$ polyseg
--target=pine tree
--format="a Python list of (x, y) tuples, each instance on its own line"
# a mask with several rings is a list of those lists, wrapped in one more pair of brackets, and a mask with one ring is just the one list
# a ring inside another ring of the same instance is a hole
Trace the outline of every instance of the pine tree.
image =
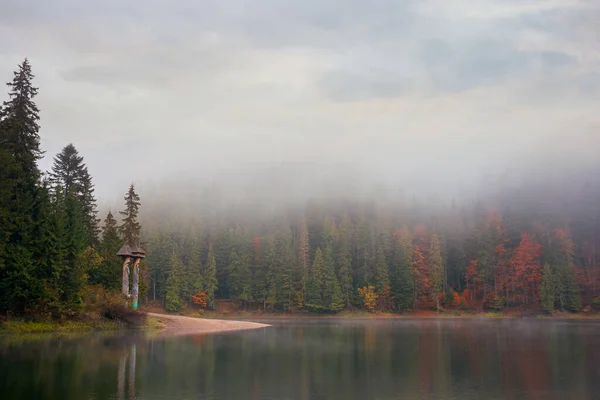
[(264, 263), (264, 267), (266, 271), (266, 286), (267, 290), (266, 295), (266, 304), (271, 307), (275, 307), (278, 298), (277, 271), (277, 257), (275, 241), (274, 237), (269, 237), (265, 246)]
[(38, 93), (38, 89), (32, 85), (33, 75), (29, 62), (26, 58), (14, 73), (13, 81), (6, 84), (10, 87), (9, 100), (3, 103), (0, 116), (0, 145), (10, 153), (21, 167), (23, 178), (33, 179), (34, 183), (40, 174), (36, 161), (42, 158), (43, 152), (40, 148), (39, 125), (39, 110), (33, 100)]
[(581, 307), (581, 302), (579, 290), (576, 279), (574, 256), (574, 245), (569, 230), (559, 228), (554, 231), (555, 242), (554, 249), (555, 256), (553, 260), (554, 272), (557, 294), (557, 299), (561, 310), (579, 311)]
[(339, 267), (338, 274), (340, 287), (346, 307), (350, 307), (350, 300), (353, 290), (352, 263), (352, 257), (350, 249), (351, 247), (351, 222), (345, 214), (340, 225), (338, 246), (339, 244), (338, 253), (338, 261)]
[(182, 275), (182, 270), (183, 268), (181, 260), (175, 250), (173, 250), (169, 266), (170, 271), (166, 282), (165, 293), (165, 308), (170, 312), (177, 312), (182, 307), (183, 303), (181, 297)]
[(322, 249), (317, 248), (312, 266), (308, 285), (306, 307), (311, 310), (316, 311), (326, 311), (323, 306), (322, 289), (324, 281), (324, 261)]
[(131, 245), (134, 244), (135, 240), (139, 238), (141, 227), (137, 221), (138, 213), (139, 213), (140, 199), (135, 190), (133, 183), (132, 183), (129, 188), (128, 192), (124, 198), (125, 202), (125, 210), (118, 212), (123, 216), (122, 220), (123, 222), (120, 227), (120, 231), (124, 238), (125, 242)]
[(99, 231), (96, 206), (96, 200), (94, 196), (94, 188), (91, 177), (86, 166), (83, 162), (83, 158), (71, 143), (63, 148), (61, 152), (55, 156), (52, 169), (50, 173), (50, 180), (55, 188), (60, 185), (63, 193), (74, 193), (78, 200), (80, 201), (85, 229), (86, 243), (93, 245), (97, 245)]
[(438, 311), (440, 307), (440, 297), (443, 293), (443, 275), (444, 277), (443, 262), (441, 252), (440, 242), (437, 235), (433, 234), (431, 240), (429, 255), (430, 271), (430, 276), (432, 292), (436, 305)]
[(389, 277), (388, 266), (384, 250), (380, 245), (377, 251), (377, 261), (375, 265), (374, 278), (375, 287), (378, 294), (380, 296), (389, 285)]
[(291, 307), (293, 303), (294, 289), (294, 275), (293, 268), (296, 262), (292, 245), (288, 238), (281, 242), (277, 250), (277, 274), (276, 278), (278, 290), (277, 291), (277, 306), (284, 311), (288, 311)]
[(98, 244), (98, 237), (100, 233), (99, 222), (101, 221), (97, 217), (97, 208), (96, 199), (93, 192), (95, 191), (91, 176), (88, 172), (87, 168), (85, 168), (81, 171), (80, 180), (80, 191), (78, 195), (81, 204), (86, 235), (88, 244), (95, 246)]
[(201, 243), (193, 234), (188, 244), (188, 257), (185, 266), (185, 277), (184, 294), (183, 296), (186, 302), (192, 302), (192, 296), (202, 291), (203, 289), (202, 274)]
[(300, 269), (300, 289), (302, 292), (302, 300), (304, 304), (306, 302), (307, 288), (309, 277), (310, 264), (309, 253), (310, 248), (309, 245), (309, 238), (308, 229), (306, 225), (306, 219), (302, 218), (300, 222), (299, 229), (299, 240), (298, 257)]
[(103, 230), (99, 248), (99, 253), (103, 260), (100, 266), (95, 270), (90, 272), (89, 279), (90, 283), (95, 284), (100, 284), (107, 289), (112, 290), (118, 290), (121, 286), (121, 261), (117, 254), (122, 244), (122, 240), (119, 234), (117, 222), (110, 210), (105, 218)]
[(64, 303), (66, 312), (73, 314), (82, 306), (82, 290), (85, 284), (87, 278), (79, 262), (79, 258), (82, 251), (86, 248), (85, 237), (85, 229), (81, 204), (72, 192), (65, 193), (62, 201), (65, 211), (66, 220), (65, 229), (66, 260), (60, 282), (62, 291), (62, 300)]
[(392, 294), (395, 299), (397, 308), (403, 311), (412, 308), (414, 304), (414, 282), (412, 266), (413, 258), (413, 254), (412, 237), (407, 227), (403, 227), (395, 231), (394, 236), (395, 241), (394, 256), (392, 264), (392, 271), (391, 282)]
[(251, 285), (252, 279), (249, 260), (246, 254), (237, 255), (237, 252), (233, 251), (230, 257), (229, 274), (230, 272), (230, 292), (233, 297), (234, 298), (241, 301), (245, 305), (252, 300), (252, 289)]
[(209, 300), (209, 306), (213, 309), (215, 309), (215, 293), (218, 288), (217, 271), (217, 267), (212, 245), (213, 244), (209, 245), (209, 249), (207, 261), (207, 265), (204, 278), (203, 276), (204, 287), (207, 293)]
[(556, 289), (556, 285), (554, 276), (550, 267), (548, 264), (544, 264), (544, 270), (543, 275), (540, 286), (540, 295), (542, 308), (551, 314), (554, 310), (554, 308)]
[(63, 148), (61, 152), (54, 157), (52, 169), (49, 175), (50, 177), (50, 182), (55, 186), (60, 186), (63, 192), (69, 192), (72, 190), (77, 193), (81, 191), (80, 175), (85, 166), (82, 155), (81, 157), (73, 144), (69, 144)]
[(40, 148), (38, 117), (39, 111), (33, 100), (39, 90), (31, 85), (33, 76), (29, 62), (26, 58), (14, 74), (13, 80), (9, 84), (9, 100), (4, 102), (0, 110), (0, 158), (2, 162), (0, 170), (0, 202), (0, 304), (0, 311), (10, 311), (20, 314), (28, 310), (36, 309), (44, 295), (44, 285), (42, 280), (38, 278), (33, 258), (35, 253), (40, 253), (40, 249), (35, 249), (36, 238), (32, 235), (36, 225), (43, 222), (34, 220), (40, 173), (36, 162), (43, 154)]
[(339, 311), (344, 308), (344, 299), (335, 271), (334, 261), (331, 247), (328, 246), (325, 250), (323, 264), (323, 275), (322, 300), (323, 298), (322, 306), (324, 310), (335, 312)]

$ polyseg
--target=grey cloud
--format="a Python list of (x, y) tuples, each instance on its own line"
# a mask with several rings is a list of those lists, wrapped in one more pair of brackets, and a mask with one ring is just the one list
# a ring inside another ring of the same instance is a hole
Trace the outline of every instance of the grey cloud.
[[(515, 9), (496, 17), (491, 11), (482, 18), (470, 16), (467, 1), (445, 2), (451, 9), (431, 7), (425, 13), (420, 6), (438, 4), (429, 0), (322, 1), (238, 0), (123, 1), (117, 0), (12, 0), (0, 2), (0, 34), (9, 40), (0, 43), (0, 79), (9, 79), (15, 60), (26, 54), (31, 58), (40, 90), (39, 105), (42, 111), (42, 136), (49, 158), (71, 140), (79, 148), (96, 179), (100, 196), (120, 195), (127, 181), (160, 180), (182, 170), (193, 179), (216, 179), (221, 170), (244, 181), (251, 166), (262, 162), (275, 168), (292, 161), (309, 171), (368, 171), (391, 181), (400, 177), (452, 186), (456, 178), (475, 179), (484, 164), (495, 167), (506, 161), (525, 136), (539, 147), (548, 131), (561, 135), (565, 126), (574, 131), (584, 124), (576, 118), (585, 114), (587, 123), (597, 114), (587, 115), (600, 90), (599, 68), (595, 63), (598, 7), (591, 3), (567, 2), (551, 9), (519, 8), (544, 2), (527, 0), (497, 1)], [(126, 157), (132, 143), (139, 152), (128, 170), (122, 171), (113, 160)], [(494, 1), (484, 0), (473, 6), (485, 14)], [(523, 46), (523, 37), (534, 32), (532, 41)], [(283, 177), (294, 175), (286, 170)]]

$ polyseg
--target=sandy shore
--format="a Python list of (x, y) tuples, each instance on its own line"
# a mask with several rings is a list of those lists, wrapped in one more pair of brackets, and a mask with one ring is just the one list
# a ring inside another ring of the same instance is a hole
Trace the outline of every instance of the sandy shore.
[(263, 328), (270, 326), (265, 324), (241, 321), (210, 319), (197, 318), (164, 314), (148, 313), (148, 315), (158, 319), (164, 327), (159, 333), (162, 336), (174, 336), (191, 335), (205, 333), (213, 333)]

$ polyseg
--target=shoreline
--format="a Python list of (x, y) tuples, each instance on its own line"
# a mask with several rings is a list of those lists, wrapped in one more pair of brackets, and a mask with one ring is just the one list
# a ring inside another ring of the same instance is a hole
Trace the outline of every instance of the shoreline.
[(271, 325), (246, 321), (239, 321), (231, 319), (219, 319), (190, 317), (186, 316), (152, 313), (148, 312), (147, 315), (158, 320), (158, 324), (163, 325), (157, 332), (158, 335), (164, 337), (185, 336), (198, 334), (217, 333), (238, 331), (265, 328)]

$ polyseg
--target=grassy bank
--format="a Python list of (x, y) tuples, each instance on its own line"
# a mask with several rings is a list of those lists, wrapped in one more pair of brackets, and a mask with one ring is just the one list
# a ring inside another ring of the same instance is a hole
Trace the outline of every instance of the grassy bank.
[(77, 314), (68, 318), (62, 317), (53, 319), (51, 315), (30, 315), (19, 317), (0, 317), (0, 333), (30, 333), (112, 331), (140, 329), (152, 329), (152, 322), (148, 320), (146, 313), (142, 311), (132, 310), (120, 293), (114, 292), (107, 292), (100, 287), (88, 287), (83, 294), (83, 304)]

